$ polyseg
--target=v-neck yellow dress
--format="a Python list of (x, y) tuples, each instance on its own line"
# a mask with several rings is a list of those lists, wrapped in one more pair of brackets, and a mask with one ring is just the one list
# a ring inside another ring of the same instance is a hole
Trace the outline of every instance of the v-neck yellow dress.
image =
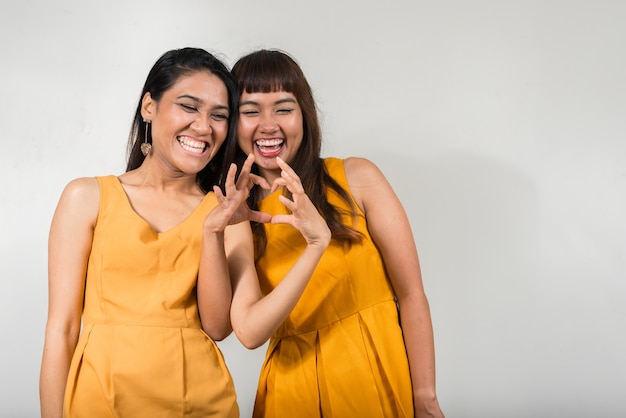
[[(348, 250), (333, 240), (323, 256), (300, 299), (288, 318), (271, 338), (260, 378), (253, 417), (289, 417), (308, 418), (327, 417), (350, 418), (354, 417), (381, 418), (413, 417), (413, 399), (408, 361), (394, 295), (381, 256), (368, 231), (364, 214), (359, 211), (356, 229), (363, 234), (363, 242)], [(265, 224), (268, 245), (257, 265), (262, 290), (267, 293), (276, 287), (298, 258), (306, 244), (300, 233), (288, 224)], [(345, 190), (349, 191), (342, 160), (330, 158), (324, 161), (329, 173)], [(260, 201), (260, 210), (271, 214), (286, 213), (286, 208), (278, 201), (279, 191)], [(332, 204), (349, 212), (349, 207), (333, 192), (329, 191), (328, 199)], [(351, 226), (353, 217), (346, 215), (343, 222)]]
[(221, 353), (213, 340), (202, 331), (197, 307), (196, 288), (202, 238), (202, 225), (206, 216), (217, 203), (213, 193), (209, 193), (186, 220), (166, 232), (158, 233), (133, 210), (118, 178), (114, 176), (97, 177), (100, 188), (100, 205), (87, 272), (82, 331), (71, 363), (64, 400), (64, 417), (238, 417), (239, 413), (232, 379)]

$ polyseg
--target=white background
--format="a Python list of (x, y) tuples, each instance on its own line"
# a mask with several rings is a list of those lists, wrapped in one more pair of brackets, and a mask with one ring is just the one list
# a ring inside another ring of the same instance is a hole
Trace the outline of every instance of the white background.
[[(626, 417), (626, 331), (626, 80), (626, 3), (622, 1), (545, 0), (541, 1), (355, 1), (320, 0), (312, 1), (91, 1), (2, 0), (0, 11), (0, 117), (2, 190), (0, 194), (0, 417), (34, 417), (38, 415), (38, 378), (47, 308), (47, 235), (52, 214), (63, 186), (75, 177), (122, 173), (125, 165), (125, 147), (134, 107), (147, 72), (160, 54), (175, 47), (196, 46), (218, 53), (230, 66), (243, 54), (259, 47), (284, 49), (296, 57), (309, 78), (319, 104), (325, 137), (324, 156), (365, 156), (380, 166), (406, 206), (418, 246), (435, 326), (439, 400), (448, 417)], [(236, 383), (243, 417), (249, 416), (264, 348), (248, 352), (232, 337), (220, 343)]]

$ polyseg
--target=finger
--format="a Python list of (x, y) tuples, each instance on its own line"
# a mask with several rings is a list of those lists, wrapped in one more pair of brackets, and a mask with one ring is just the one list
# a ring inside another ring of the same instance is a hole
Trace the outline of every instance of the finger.
[(231, 163), (228, 170), (225, 185), (226, 196), (236, 193), (235, 179), (237, 167), (234, 163)]
[(274, 180), (271, 186), (271, 190), (270, 190), (272, 193), (279, 189), (279, 188), (284, 187), (286, 186), (286, 182), (285, 180), (281, 178), (278, 178)]
[(287, 224), (291, 225), (295, 227), (294, 223), (293, 222), (293, 216), (291, 215), (280, 214), (278, 215), (273, 215), (271, 218), (271, 224)]
[(304, 189), (299, 179), (300, 178), (293, 178), (288, 172), (282, 171), (281, 175), (285, 180), (285, 184), (286, 188), (290, 191), (292, 195), (300, 195), (304, 194)]
[(213, 188), (214, 193), (217, 199), (218, 203), (223, 203), (225, 199), (225, 197), (220, 187), (216, 185), (214, 185)]
[(250, 179), (254, 184), (259, 186), (264, 189), (270, 189), (270, 186), (266, 179), (261, 176), (254, 174), (250, 173)]
[(293, 212), (295, 207), (295, 206), (294, 202), (285, 196), (283, 195), (279, 195), (278, 198), (283, 205), (291, 212)]
[(245, 187), (251, 188), (252, 186), (249, 179), (251, 171), (252, 166), (254, 161), (254, 156), (251, 154), (249, 154), (244, 162), (238, 179), (236, 185), (237, 189), (241, 189)]
[(271, 222), (272, 218), (273, 217), (269, 214), (264, 212), (256, 211), (250, 211), (249, 214), (249, 220), (256, 222), (263, 223), (267, 223)]
[(248, 168), (248, 170), (249, 172), (255, 160), (254, 156), (251, 152), (250, 154), (248, 154), (245, 161), (244, 162), (244, 167), (247, 166)]
[(297, 175), (293, 169), (283, 160), (279, 157), (275, 157), (278, 165), (281, 169), (282, 170), (287, 172), (291, 176), (299, 179)]
[(285, 183), (289, 191), (294, 194), (304, 193), (304, 189), (302, 185), (299, 177), (291, 167), (281, 159), (277, 156), (276, 160), (278, 164), (281, 169), (281, 178), (285, 180)]

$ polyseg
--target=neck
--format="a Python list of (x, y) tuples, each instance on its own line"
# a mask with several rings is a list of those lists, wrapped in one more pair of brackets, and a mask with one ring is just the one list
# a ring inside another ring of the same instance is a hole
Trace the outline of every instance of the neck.
[(198, 185), (196, 179), (196, 174), (189, 174), (169, 169), (166, 167), (157, 167), (155, 163), (146, 159), (140, 167), (136, 169), (124, 174), (127, 180), (133, 184), (147, 186), (154, 189), (164, 191), (190, 191), (198, 189)]

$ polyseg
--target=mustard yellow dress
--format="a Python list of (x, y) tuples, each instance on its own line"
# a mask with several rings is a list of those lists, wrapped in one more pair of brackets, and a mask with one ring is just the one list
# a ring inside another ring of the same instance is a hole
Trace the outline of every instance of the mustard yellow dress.
[(221, 353), (213, 340), (201, 330), (196, 295), (196, 286), (202, 238), (202, 224), (207, 214), (217, 203), (213, 193), (209, 193), (186, 220), (166, 232), (157, 233), (132, 208), (118, 178), (114, 176), (97, 177), (100, 188), (100, 205), (87, 272), (82, 331), (71, 363), (64, 400), (64, 417), (141, 417), (238, 417), (239, 413), (232, 379)]
[[(348, 250), (333, 240), (323, 256), (299, 301), (287, 319), (271, 339), (261, 372), (253, 417), (337, 417), (341, 418), (364, 417), (413, 417), (413, 397), (408, 362), (394, 295), (380, 255), (369, 234), (364, 215), (359, 211), (357, 228), (363, 235), (363, 243)], [(265, 224), (268, 244), (264, 256), (256, 263), (263, 292), (268, 293), (278, 284), (297, 259), (305, 245), (305, 241), (296, 229), (288, 225), (275, 225)], [(343, 166), (343, 160), (331, 158), (324, 160), (329, 173), (345, 190), (349, 190)], [(260, 202), (260, 210), (273, 214), (287, 212), (275, 192)], [(329, 192), (330, 203), (345, 209), (349, 207), (333, 192)], [(343, 222), (351, 226), (352, 218), (348, 215)]]

